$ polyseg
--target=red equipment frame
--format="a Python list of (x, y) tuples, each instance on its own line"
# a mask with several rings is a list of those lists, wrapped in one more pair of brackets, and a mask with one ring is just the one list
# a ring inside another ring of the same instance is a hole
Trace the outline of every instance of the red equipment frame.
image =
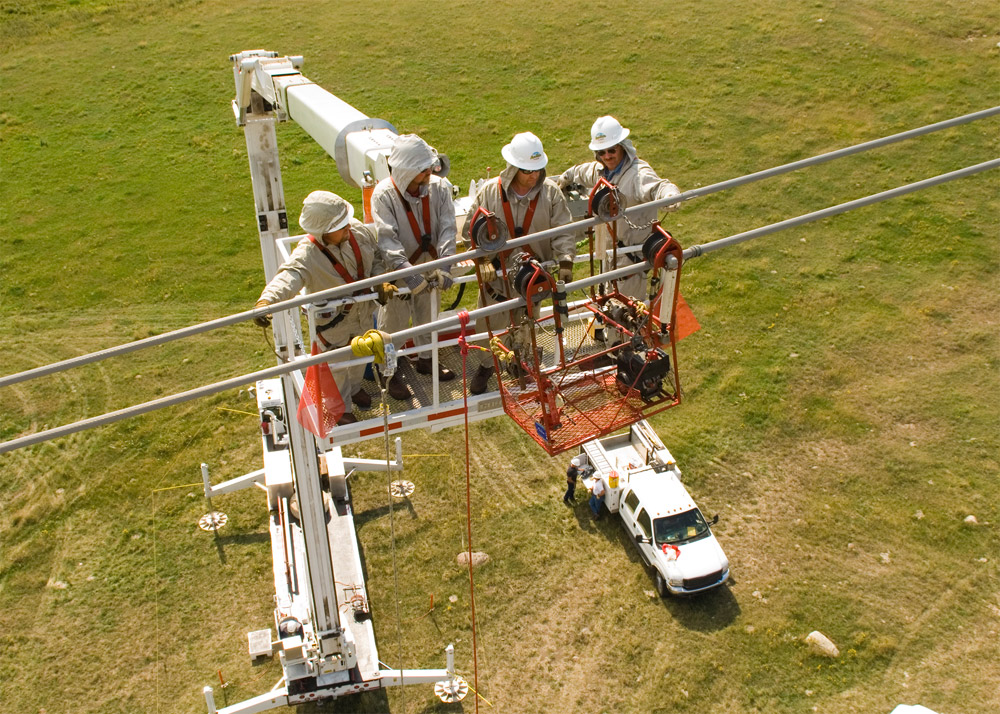
[[(503, 278), (508, 298), (515, 291), (526, 300), (526, 307), (515, 309), (486, 321), (504, 411), (550, 455), (558, 454), (679, 404), (681, 394), (677, 368), (675, 325), (682, 252), (680, 244), (656, 222), (643, 248), (657, 278), (676, 272), (661, 282), (651, 302), (657, 311), (653, 314), (641, 300), (620, 294), (615, 283), (598, 295), (592, 288), (586, 301), (570, 307), (559, 285), (528, 251), (497, 251), (504, 257), (498, 276)], [(607, 347), (592, 340), (592, 329), (599, 326), (616, 335), (621, 340)], [(670, 300), (669, 320), (657, 319), (663, 299)], [(487, 294), (480, 265), (477, 261), (476, 272), (481, 294)], [(570, 337), (567, 327), (575, 323), (589, 327)], [(542, 317), (542, 302), (552, 301), (552, 313)], [(604, 187), (600, 182), (591, 193), (591, 208), (595, 192)], [(508, 269), (511, 253), (517, 269)], [(591, 263), (593, 275), (593, 238), (591, 234)], [(677, 263), (668, 266), (668, 256), (673, 256)], [(476, 247), (475, 237), (470, 229), (471, 244)], [(504, 329), (494, 329), (498, 322), (505, 323)], [(669, 293), (664, 295), (663, 284), (669, 284)], [(610, 201), (617, 206), (617, 196)]]

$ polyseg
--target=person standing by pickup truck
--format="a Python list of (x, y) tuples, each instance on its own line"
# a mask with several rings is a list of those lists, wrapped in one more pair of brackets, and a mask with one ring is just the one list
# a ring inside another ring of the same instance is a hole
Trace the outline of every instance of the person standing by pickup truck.
[(594, 520), (599, 520), (601, 516), (601, 506), (603, 501), (603, 497), (605, 493), (605, 487), (600, 476), (595, 476), (589, 501), (589, 504), (594, 515)]
[(577, 480), (580, 472), (578, 461), (579, 457), (574, 457), (571, 461), (568, 467), (566, 476), (567, 484), (567, 489), (562, 501), (568, 505), (573, 505), (575, 498), (575, 489), (577, 484)]

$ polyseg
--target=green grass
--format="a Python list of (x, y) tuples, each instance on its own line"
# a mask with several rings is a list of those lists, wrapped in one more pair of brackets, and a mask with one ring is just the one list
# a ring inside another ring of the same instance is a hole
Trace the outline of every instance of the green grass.
[[(703, 327), (678, 348), (685, 403), (653, 420), (705, 511), (720, 513), (719, 535), (732, 562), (732, 585), (698, 599), (661, 601), (621, 529), (560, 504), (564, 459), (548, 459), (506, 419), (472, 427), (473, 540), (492, 560), (476, 573), (480, 688), (498, 711), (888, 712), (898, 702), (921, 703), (943, 713), (994, 711), (1000, 680), (998, 437), (998, 181), (993, 171), (689, 261), (682, 287)], [(555, 5), (451, 3), (233, 5), (220, 2), (1, 2), (0, 83), (0, 338), (6, 374), (245, 309), (258, 296), (262, 277), (243, 136), (232, 120), (230, 53), (259, 47), (306, 56), (305, 75), (367, 113), (424, 136), (453, 160), (452, 178), (459, 187), (500, 167), (499, 148), (518, 130), (538, 133), (556, 170), (589, 157), (584, 145), (594, 117), (611, 112), (631, 128), (641, 156), (685, 190), (991, 106), (997, 99), (1000, 11), (990, 2), (732, 3)], [(199, 463), (208, 462), (216, 482), (260, 467), (253, 404), (246, 394), (231, 392), (2, 456), (0, 468), (0, 709), (21, 712), (201, 712), (201, 686), (215, 684), (219, 705), (262, 693), (280, 676), (275, 663), (252, 669), (245, 657), (245, 631), (271, 624), (271, 574), (263, 497), (252, 490), (218, 500), (231, 519), (217, 542), (200, 531)], [(395, 514), (403, 667), (443, 666), (443, 648), (455, 642), (459, 669), (471, 675), (468, 579), (454, 558), (465, 546), (463, 437), (453, 430), (403, 437), (408, 475), (418, 490)], [(997, 120), (988, 120), (693, 201), (664, 222), (686, 247), (996, 157)], [(8, 439), (273, 364), (259, 331), (246, 325), (1, 390), (0, 438)], [(399, 665), (385, 476), (358, 474), (352, 484), (382, 659)], [(321, 186), (353, 198), (328, 157), (295, 125), (279, 126), (283, 178), (290, 216), (308, 192)], [(453, 711), (417, 688), (328, 705), (323, 711)], [(801, 641), (814, 628), (827, 633), (842, 650), (837, 661), (812, 657)], [(383, 445), (370, 441), (349, 451), (377, 458)]]

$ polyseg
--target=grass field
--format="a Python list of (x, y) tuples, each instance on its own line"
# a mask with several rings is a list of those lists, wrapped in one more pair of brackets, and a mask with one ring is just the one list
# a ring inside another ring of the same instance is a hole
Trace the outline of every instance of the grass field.
[[(472, 427), (474, 539), (492, 560), (477, 573), (482, 712), (888, 712), (899, 702), (923, 704), (944, 714), (995, 712), (1000, 706), (1000, 379), (998, 375), (998, 176), (993, 171), (691, 261), (685, 266), (684, 292), (703, 326), (678, 349), (685, 403), (653, 420), (701, 507), (721, 517), (717, 533), (732, 562), (733, 581), (715, 593), (689, 600), (651, 599), (652, 580), (618, 526), (561, 505), (565, 458), (549, 459), (506, 419)], [(452, 178), (459, 187), (501, 165), (499, 149), (518, 130), (541, 136), (555, 170), (583, 160), (593, 118), (611, 112), (630, 127), (641, 156), (685, 190), (995, 105), (1000, 97), (1000, 9), (995, 2), (908, 0), (727, 3), (597, 3), (572, 7), (543, 3), (227, 3), (219, 1), (0, 2), (0, 304), (4, 375), (248, 308), (260, 292), (262, 276), (243, 135), (232, 120), (229, 54), (256, 47), (305, 56), (304, 74), (368, 114), (422, 135), (452, 158)], [(201, 687), (214, 684), (219, 705), (265, 692), (280, 675), (277, 665), (249, 666), (244, 632), (270, 625), (272, 594), (264, 499), (249, 490), (216, 503), (231, 519), (217, 541), (198, 530), (200, 462), (209, 462), (216, 482), (260, 468), (254, 402), (233, 391), (0, 457), (0, 712), (61, 714), (204, 711)], [(404, 437), (407, 471), (418, 491), (395, 519), (401, 622), (397, 628), (384, 475), (360, 474), (352, 484), (382, 657), (390, 666), (441, 667), (445, 645), (455, 642), (459, 669), (472, 676), (467, 575), (454, 561), (464, 547), (463, 434), (455, 430)], [(988, 120), (687, 203), (665, 223), (687, 247), (998, 156), (998, 120)], [(0, 390), (0, 438), (4, 440), (273, 364), (259, 330), (246, 325)], [(349, 193), (331, 161), (299, 128), (278, 127), (289, 214), (313, 188)], [(337, 703), (321, 711), (473, 711), (439, 704), (427, 686)], [(835, 661), (810, 655), (802, 638), (818, 628), (841, 647)], [(377, 458), (382, 444), (370, 441), (349, 451)]]

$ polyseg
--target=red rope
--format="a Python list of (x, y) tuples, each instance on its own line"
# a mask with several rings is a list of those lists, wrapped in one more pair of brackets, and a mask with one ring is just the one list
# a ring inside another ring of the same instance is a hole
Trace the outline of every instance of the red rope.
[(468, 311), (463, 309), (458, 312), (461, 328), (461, 332), (458, 341), (462, 358), (463, 392), (464, 406), (466, 490), (468, 555), (473, 653), (475, 712), (479, 713), (478, 703), (479, 699), (476, 616), (475, 611), (475, 596), (472, 555), (471, 498), (470, 456), (469, 443), (468, 398), (467, 377), (467, 358), (469, 346), (466, 340), (467, 329), (470, 318)]

